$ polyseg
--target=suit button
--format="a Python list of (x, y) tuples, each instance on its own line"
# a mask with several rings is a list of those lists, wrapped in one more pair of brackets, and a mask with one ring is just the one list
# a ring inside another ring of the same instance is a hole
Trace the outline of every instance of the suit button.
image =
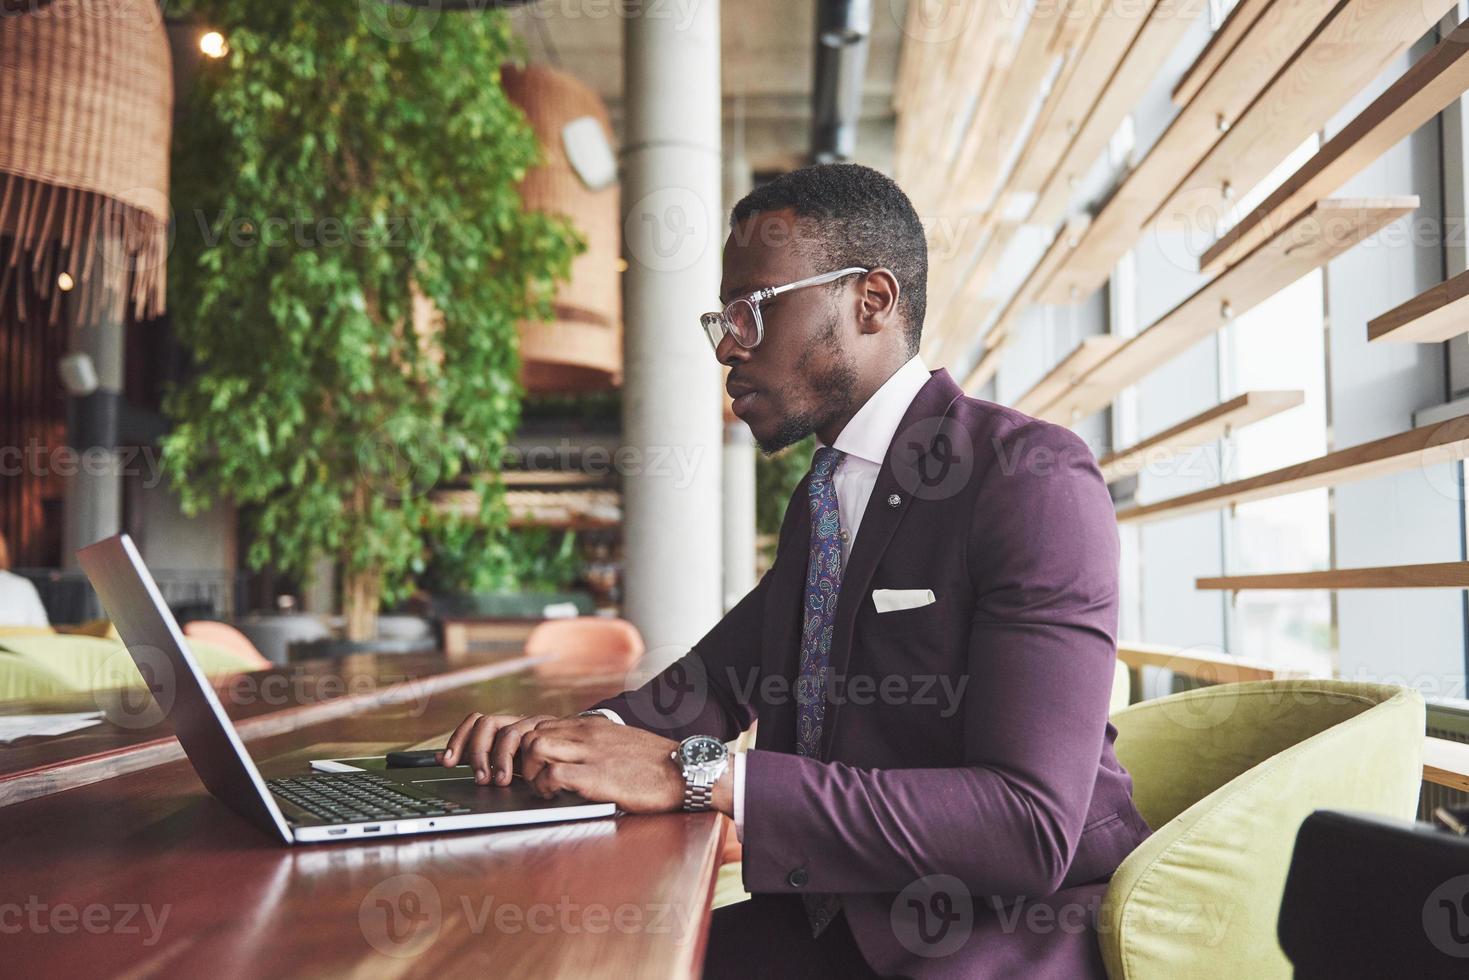
[(809, 875), (807, 871), (803, 866), (790, 871), (787, 877), (788, 884), (793, 888), (803, 888), (809, 883)]

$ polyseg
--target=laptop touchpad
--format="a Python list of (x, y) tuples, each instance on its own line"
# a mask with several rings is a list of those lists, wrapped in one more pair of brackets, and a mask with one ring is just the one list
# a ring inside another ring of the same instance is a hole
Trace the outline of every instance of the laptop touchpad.
[(582, 805), (588, 802), (585, 798), (570, 792), (559, 792), (550, 800), (544, 799), (521, 779), (515, 779), (509, 786), (479, 785), (471, 778), (449, 778), (411, 780), (417, 788), (452, 802), (464, 804), (481, 811), (540, 809)]

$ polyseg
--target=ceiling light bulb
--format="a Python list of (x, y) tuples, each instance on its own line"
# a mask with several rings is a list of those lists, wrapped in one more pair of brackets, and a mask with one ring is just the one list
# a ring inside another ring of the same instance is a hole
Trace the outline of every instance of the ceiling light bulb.
[(211, 30), (201, 36), (199, 42), (199, 49), (205, 56), (216, 59), (225, 57), (229, 52), (228, 42), (220, 32)]

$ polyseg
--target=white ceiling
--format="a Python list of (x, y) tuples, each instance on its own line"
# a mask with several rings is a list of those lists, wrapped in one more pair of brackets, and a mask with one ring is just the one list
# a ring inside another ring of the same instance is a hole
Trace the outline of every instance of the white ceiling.
[[(753, 170), (783, 170), (804, 163), (808, 152), (814, 39), (815, 0), (726, 0), (721, 4), (722, 60), (726, 147), (733, 145), (735, 118), (744, 110), (746, 156)], [(512, 10), (511, 18), (524, 38), (532, 62), (557, 63), (592, 86), (607, 100), (616, 127), (621, 118), (623, 23), (616, 13), (627, 0), (539, 0), (534, 7)], [(890, 171), (892, 159), (893, 115), (891, 102), (896, 76), (907, 0), (875, 0), (864, 93), (864, 107), (856, 160)], [(666, 0), (675, 5), (712, 0)]]

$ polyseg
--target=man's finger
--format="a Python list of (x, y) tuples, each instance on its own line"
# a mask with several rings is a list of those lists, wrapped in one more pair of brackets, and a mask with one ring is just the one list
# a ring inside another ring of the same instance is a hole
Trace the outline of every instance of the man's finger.
[(533, 782), (546, 765), (561, 762), (583, 762), (586, 757), (586, 747), (581, 743), (563, 737), (553, 730), (549, 732), (544, 728), (537, 728), (523, 735), (520, 747), (521, 775), (528, 781)]
[[(488, 765), (493, 771), (494, 781), (499, 785), (508, 785), (511, 781), (516, 753), (519, 747), (522, 737), (540, 722), (551, 716), (540, 715), (521, 719), (501, 728), (494, 734), (493, 743), (489, 750)], [(481, 776), (477, 769), (477, 781), (486, 782)]]
[(579, 774), (585, 767), (571, 763), (558, 761), (549, 763), (542, 767), (531, 785), (542, 797), (551, 798), (557, 792), (563, 790), (575, 790)]
[(476, 774), (476, 781), (482, 784), (488, 783), (492, 772), (493, 761), (493, 745), (499, 733), (524, 720), (512, 715), (482, 716), (472, 727), (463, 750), (461, 764), (472, 765)]
[(479, 718), (484, 717), (481, 712), (471, 712), (456, 728), (447, 741), (445, 750), (439, 753), (437, 757), (440, 764), (447, 767), (451, 767), (458, 764), (458, 760), (462, 758), (461, 751), (470, 731)]

